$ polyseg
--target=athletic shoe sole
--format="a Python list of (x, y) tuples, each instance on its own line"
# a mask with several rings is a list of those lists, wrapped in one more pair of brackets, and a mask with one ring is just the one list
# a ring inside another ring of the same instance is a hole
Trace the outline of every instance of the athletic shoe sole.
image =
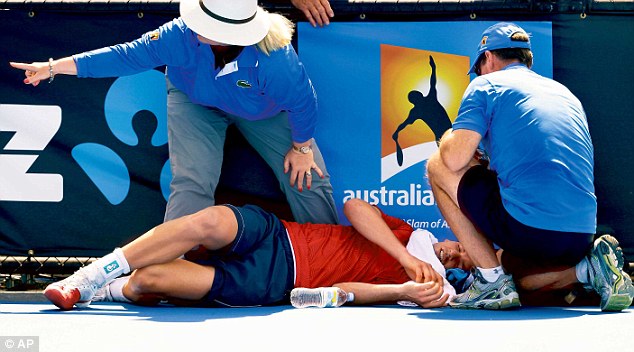
[(68, 290), (64, 289), (64, 287), (56, 286), (49, 285), (44, 291), (44, 296), (57, 307), (63, 310), (69, 310), (73, 309), (74, 305), (79, 302), (80, 298), (80, 294), (79, 289), (75, 288)]
[(630, 278), (626, 276), (622, 270), (623, 260), (622, 251), (616, 239), (609, 235), (604, 235), (595, 245), (594, 250), (598, 258), (597, 259), (604, 264), (603, 269), (606, 273), (611, 276), (613, 283), (610, 289), (610, 294), (606, 300), (601, 299), (601, 311), (622, 311), (630, 306), (634, 297), (634, 289)]
[(499, 310), (504, 310), (518, 308), (521, 306), (518, 293), (514, 292), (506, 297), (499, 299), (482, 300), (475, 302), (459, 303), (449, 302), (449, 304), (452, 308), (461, 309), (476, 309)]

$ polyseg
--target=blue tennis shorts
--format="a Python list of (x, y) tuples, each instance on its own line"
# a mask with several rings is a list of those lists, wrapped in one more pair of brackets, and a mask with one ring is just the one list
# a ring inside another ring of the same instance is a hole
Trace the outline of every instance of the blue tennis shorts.
[(239, 207), (225, 205), (233, 211), (237, 219), (238, 225), (238, 232), (236, 238), (229, 251), (217, 252), (210, 261), (200, 262), (200, 264), (214, 266), (215, 274), (212, 287), (206, 298), (207, 303), (212, 305), (231, 306), (252, 306), (277, 304), (288, 299), (288, 295), (294, 284), (294, 266), (292, 250), (287, 234), (286, 229), (276, 216), (256, 206), (250, 205)]
[(481, 165), (477, 165), (469, 169), (463, 176), (460, 182), (457, 193), (460, 209), (482, 234), (506, 251), (513, 255), (541, 264), (574, 266), (588, 253), (594, 234), (564, 232), (539, 229), (525, 225), (514, 219), (506, 210), (503, 205), (496, 173)]

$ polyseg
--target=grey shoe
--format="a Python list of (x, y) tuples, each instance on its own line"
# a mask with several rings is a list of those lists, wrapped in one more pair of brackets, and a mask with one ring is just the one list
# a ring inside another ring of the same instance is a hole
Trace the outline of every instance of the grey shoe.
[(613, 237), (609, 235), (603, 235), (594, 241), (592, 250), (588, 257), (589, 267), (588, 267), (590, 283), (595, 291), (601, 296), (601, 311), (622, 311), (630, 306), (634, 297), (634, 288), (630, 276), (622, 270), (623, 266), (623, 258), (622, 251), (617, 240)]
[(463, 293), (454, 297), (449, 303), (452, 308), (471, 309), (489, 309), (494, 310), (515, 308), (521, 306), (520, 300), (511, 275), (504, 274), (500, 276), (496, 282), (490, 283), (484, 279), (478, 270), (474, 269), (472, 273), (475, 278), (467, 290)]

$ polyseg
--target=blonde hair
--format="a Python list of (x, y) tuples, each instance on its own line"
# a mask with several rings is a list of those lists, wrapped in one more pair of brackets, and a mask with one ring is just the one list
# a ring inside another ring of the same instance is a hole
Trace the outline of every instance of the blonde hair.
[(267, 55), (274, 51), (284, 47), (291, 43), (295, 28), (295, 24), (280, 14), (272, 13), (267, 13), (270, 19), (271, 25), (268, 33), (257, 45), (260, 50)]

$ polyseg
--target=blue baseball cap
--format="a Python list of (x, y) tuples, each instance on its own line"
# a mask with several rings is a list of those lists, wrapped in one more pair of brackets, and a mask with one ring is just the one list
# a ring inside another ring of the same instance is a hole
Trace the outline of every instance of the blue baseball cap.
[(513, 23), (507, 22), (500, 22), (488, 27), (483, 33), (478, 48), (477, 54), (470, 70), (468, 74), (474, 73), (476, 64), (477, 64), (480, 57), (485, 51), (508, 48), (524, 48), (531, 49), (530, 38), (528, 42), (514, 40), (510, 39), (512, 35), (519, 32), (528, 35), (522, 28)]

